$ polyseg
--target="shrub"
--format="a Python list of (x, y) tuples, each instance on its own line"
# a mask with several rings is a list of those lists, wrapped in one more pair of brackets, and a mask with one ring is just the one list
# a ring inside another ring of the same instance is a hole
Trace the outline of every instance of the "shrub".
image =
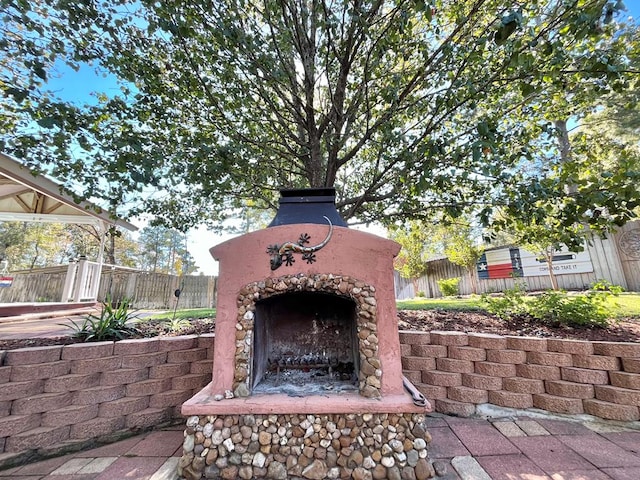
[(581, 295), (569, 295), (563, 291), (547, 291), (536, 297), (527, 297), (522, 289), (517, 286), (515, 288), (505, 291), (503, 297), (491, 298), (483, 295), (482, 301), (487, 311), (504, 320), (511, 318), (525, 316), (532, 320), (546, 325), (555, 326), (565, 325), (575, 327), (605, 327), (609, 324), (610, 311), (605, 307), (606, 299), (611, 295), (617, 295), (615, 287), (610, 285), (606, 290), (595, 289)]
[(426, 297), (426, 295), (424, 291), (418, 291), (417, 293), (417, 297), (424, 298), (422, 297)]
[(176, 333), (183, 329), (188, 327), (192, 324), (189, 320), (181, 318), (176, 318), (175, 315), (172, 319), (168, 319), (164, 322), (167, 329), (171, 332)]
[(127, 324), (136, 317), (129, 311), (131, 300), (126, 298), (116, 304), (112, 303), (111, 298), (107, 297), (102, 303), (102, 307), (99, 315), (90, 314), (84, 319), (82, 323), (71, 321), (72, 325), (66, 325), (70, 328), (74, 330), (73, 336), (81, 339), (86, 342), (94, 341), (115, 340), (119, 340), (137, 332), (137, 329)]
[(442, 279), (437, 280), (438, 287), (444, 296), (455, 296), (459, 294), (459, 287), (460, 277), (454, 277), (456, 278)]
[(590, 290), (594, 291), (607, 292), (611, 293), (613, 295), (618, 295), (624, 291), (624, 290), (621, 286), (612, 284), (608, 281), (603, 279), (599, 279), (599, 280), (595, 282), (590, 285)]
[(542, 323), (554, 326), (564, 325), (571, 326), (587, 326), (606, 327), (608, 323), (609, 312), (604, 306), (604, 295), (589, 293), (585, 295), (568, 296), (566, 292), (552, 291), (547, 291), (534, 299), (529, 306), (529, 314)]
[(481, 301), (483, 306), (488, 312), (493, 314), (503, 320), (528, 314), (525, 296), (525, 292), (526, 284), (517, 282), (513, 288), (505, 290), (501, 296), (495, 297), (491, 297), (486, 294), (482, 294)]

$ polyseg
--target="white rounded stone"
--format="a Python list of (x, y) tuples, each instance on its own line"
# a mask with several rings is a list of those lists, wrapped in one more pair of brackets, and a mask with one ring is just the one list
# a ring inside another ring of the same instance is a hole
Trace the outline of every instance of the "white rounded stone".
[(388, 468), (393, 467), (395, 464), (395, 459), (392, 457), (388, 456), (384, 456), (383, 458), (382, 456), (381, 463), (382, 465)]
[(263, 468), (265, 464), (266, 460), (266, 456), (261, 452), (257, 452), (254, 456), (252, 463), (252, 465), (259, 468)]
[(376, 462), (369, 456), (368, 456), (364, 458), (362, 466), (367, 469), (372, 469), (376, 466)]
[(197, 416), (191, 416), (187, 419), (186, 426), (189, 428), (195, 428), (199, 423), (199, 417)]
[(421, 438), (416, 438), (413, 443), (414, 448), (417, 450), (421, 450), (425, 449), (427, 445), (425, 440)]
[(193, 435), (187, 435), (184, 439), (183, 445), (183, 449), (185, 452), (189, 452), (193, 451), (195, 444), (195, 436)]

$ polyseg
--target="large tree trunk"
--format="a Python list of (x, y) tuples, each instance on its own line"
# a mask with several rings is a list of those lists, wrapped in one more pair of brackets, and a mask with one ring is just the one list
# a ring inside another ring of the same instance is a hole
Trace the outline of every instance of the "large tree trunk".
[[(558, 142), (559, 144), (561, 163), (568, 163), (571, 159), (571, 146), (567, 126), (567, 121), (563, 119), (554, 121), (554, 125), (558, 131)], [(577, 189), (576, 184), (567, 184), (565, 187), (565, 192), (569, 195), (576, 193)]]
[(106, 261), (107, 264), (116, 265), (115, 254), (115, 248), (116, 250), (115, 241), (115, 235), (113, 232), (108, 234), (108, 240), (105, 253)]

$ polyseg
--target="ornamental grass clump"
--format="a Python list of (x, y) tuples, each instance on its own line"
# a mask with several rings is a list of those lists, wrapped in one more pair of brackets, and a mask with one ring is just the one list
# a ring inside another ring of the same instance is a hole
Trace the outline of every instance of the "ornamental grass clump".
[(131, 300), (126, 298), (114, 304), (109, 296), (102, 303), (101, 311), (98, 315), (90, 314), (81, 322), (77, 322), (71, 321), (72, 325), (66, 325), (70, 328), (74, 330), (73, 336), (80, 339), (85, 342), (92, 342), (114, 340), (119, 340), (129, 337), (138, 333), (137, 329), (129, 324), (136, 316), (130, 310)]

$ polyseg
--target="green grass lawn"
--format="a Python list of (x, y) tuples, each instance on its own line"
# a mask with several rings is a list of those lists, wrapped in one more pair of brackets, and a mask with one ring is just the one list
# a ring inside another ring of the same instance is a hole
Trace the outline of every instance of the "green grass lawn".
[(607, 302), (608, 305), (615, 317), (640, 317), (640, 294), (636, 293), (625, 293), (615, 297), (610, 297)]
[[(484, 310), (479, 296), (472, 296), (474, 297), (460, 298), (453, 297), (430, 299), (432, 298), (418, 298), (407, 300), (401, 300), (397, 301), (397, 308), (400, 310), (427, 310), (436, 309), (470, 311), (480, 311)], [(616, 297), (612, 296), (608, 298), (608, 305), (612, 312), (614, 317), (640, 317), (640, 294), (636, 293), (625, 293)], [(202, 309), (191, 309), (177, 310), (175, 313), (176, 320), (182, 320), (208, 318), (213, 318), (217, 314), (215, 309), (200, 308)], [(145, 317), (145, 320), (172, 320), (174, 317), (174, 311), (166, 311)]]
[[(430, 299), (432, 298), (418, 298), (407, 300), (401, 300), (397, 301), (397, 308), (400, 310), (429, 310), (434, 309), (472, 311), (484, 310), (479, 296), (474, 296), (469, 298), (459, 298), (453, 297)], [(607, 303), (614, 317), (640, 317), (640, 294), (636, 293), (624, 293), (616, 297), (612, 296), (607, 299)]]
[(480, 301), (480, 297), (465, 298), (447, 297), (445, 298), (417, 298), (406, 300), (399, 300), (396, 302), (398, 310), (430, 310), (434, 309), (455, 310), (473, 310), (477, 311), (483, 309)]
[[(177, 310), (175, 313), (175, 319), (178, 320), (201, 319), (206, 318), (214, 318), (216, 314), (216, 308), (200, 308), (198, 309), (189, 309)], [(174, 311), (172, 310), (149, 315), (145, 317), (144, 320), (170, 320), (174, 319)]]

